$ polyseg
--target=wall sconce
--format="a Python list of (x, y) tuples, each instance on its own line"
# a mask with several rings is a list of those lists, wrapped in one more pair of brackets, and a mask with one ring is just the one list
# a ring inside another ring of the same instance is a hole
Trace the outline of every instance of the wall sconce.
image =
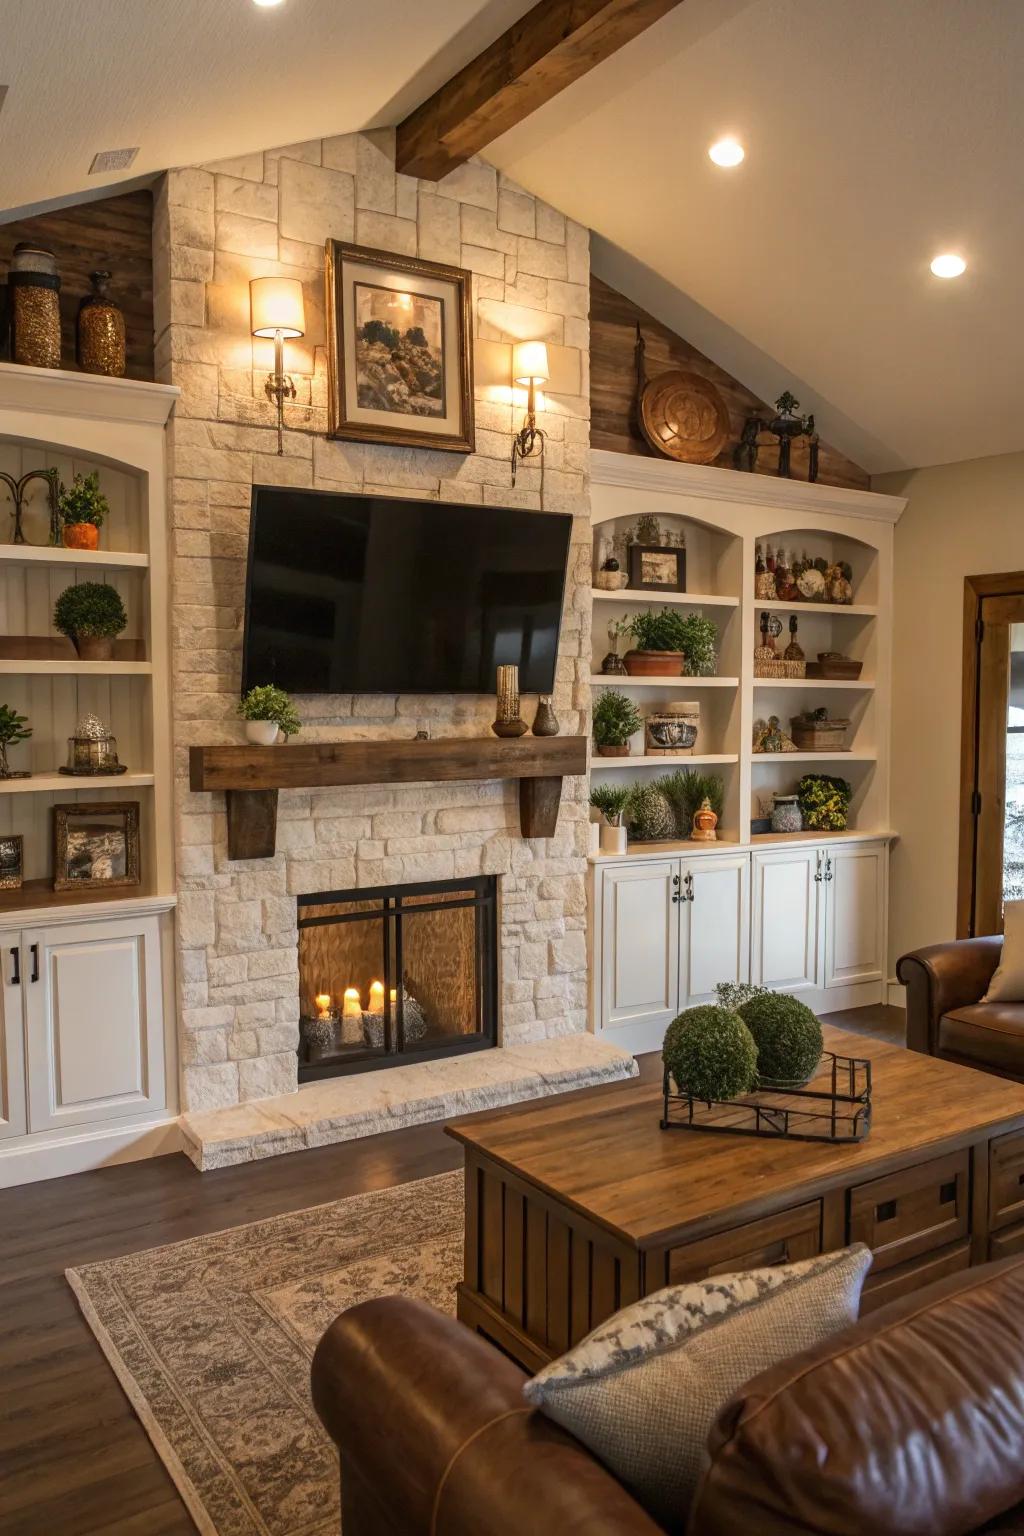
[(268, 397), (278, 405), (278, 455), (283, 454), (284, 400), (296, 398), (294, 381), (284, 371), (284, 340), (303, 337), (305, 330), (304, 302), (301, 283), (295, 278), (264, 277), (250, 280), (251, 331), (254, 337), (274, 339), (275, 357), (274, 371), (268, 377), (265, 387)]
[(512, 484), (515, 485), (518, 461), (543, 452), (544, 432), (536, 427), (536, 385), (546, 383), (550, 377), (546, 343), (539, 341), (514, 343), (512, 350), (512, 371), (514, 383), (528, 387), (527, 413), (522, 429), (514, 436), (511, 456)]

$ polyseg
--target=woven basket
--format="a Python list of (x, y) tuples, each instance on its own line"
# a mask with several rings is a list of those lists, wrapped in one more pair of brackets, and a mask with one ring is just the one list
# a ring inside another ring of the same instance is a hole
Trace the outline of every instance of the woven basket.
[(792, 740), (799, 751), (844, 750), (846, 734), (849, 724), (849, 720), (833, 720), (811, 724), (801, 723), (799, 719), (794, 718), (791, 723)]

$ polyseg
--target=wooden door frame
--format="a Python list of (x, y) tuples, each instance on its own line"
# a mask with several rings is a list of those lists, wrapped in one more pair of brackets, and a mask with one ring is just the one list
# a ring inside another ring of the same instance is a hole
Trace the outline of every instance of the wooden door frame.
[(970, 936), (975, 900), (976, 842), (975, 835), (975, 795), (978, 785), (978, 762), (979, 658), (982, 635), (981, 622), (983, 601), (987, 598), (1024, 595), (1024, 572), (1004, 572), (965, 577), (964, 594), (959, 823), (958, 877), (957, 890), (957, 937), (962, 939)]

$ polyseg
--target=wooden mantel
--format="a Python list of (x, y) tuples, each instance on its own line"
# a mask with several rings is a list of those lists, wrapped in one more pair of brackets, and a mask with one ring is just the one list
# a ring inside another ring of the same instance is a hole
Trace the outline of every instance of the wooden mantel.
[(528, 735), (518, 738), (454, 738), (431, 740), (386, 740), (268, 746), (195, 746), (190, 749), (190, 786), (193, 791), (226, 791), (229, 858), (237, 859), (271, 857), (275, 853), (278, 790), (405, 782), (441, 782), (510, 779), (519, 781), (520, 824), (523, 837), (550, 837), (555, 833), (563, 776), (584, 774), (587, 769), (587, 737), (577, 736), (540, 738)]

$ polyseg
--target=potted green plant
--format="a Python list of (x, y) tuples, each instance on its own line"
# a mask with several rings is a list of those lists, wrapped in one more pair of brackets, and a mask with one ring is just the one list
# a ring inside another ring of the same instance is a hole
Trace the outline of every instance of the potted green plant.
[(65, 547), (86, 550), (97, 550), (99, 543), (99, 529), (109, 512), (108, 501), (100, 489), (98, 470), (86, 476), (75, 474), (71, 487), (61, 484), (58, 496), (58, 512), (62, 525), (62, 538)]
[(27, 718), (5, 704), (0, 706), (0, 779), (30, 777), (27, 773), (10, 770), (7, 754), (8, 748), (32, 737), (32, 730), (27, 724)]
[(246, 738), (254, 744), (269, 746), (277, 742), (279, 731), (286, 739), (301, 730), (300, 718), (290, 697), (285, 691), (273, 685), (260, 685), (252, 688), (241, 699), (237, 712), (246, 723)]
[(593, 735), (598, 755), (620, 757), (630, 755), (630, 738), (641, 728), (642, 719), (633, 701), (617, 689), (608, 689), (601, 693), (594, 706), (593, 715)]
[(629, 787), (598, 784), (591, 789), (590, 804), (601, 813), (604, 819), (601, 827), (600, 844), (602, 852), (610, 854), (624, 854), (627, 850), (627, 830), (623, 822), (623, 815), (630, 793)]
[(127, 617), (121, 597), (114, 588), (103, 583), (83, 582), (66, 588), (60, 595), (55, 605), (53, 618), (54, 628), (72, 639), (80, 658), (90, 661), (104, 661), (112, 658), (114, 638), (127, 626)]
[(716, 646), (717, 634), (714, 624), (699, 613), (683, 613), (676, 608), (649, 609), (634, 616), (629, 629), (636, 645), (623, 658), (628, 674), (636, 676), (679, 676), (686, 670), (691, 675), (706, 675), (713, 673), (716, 662)]

